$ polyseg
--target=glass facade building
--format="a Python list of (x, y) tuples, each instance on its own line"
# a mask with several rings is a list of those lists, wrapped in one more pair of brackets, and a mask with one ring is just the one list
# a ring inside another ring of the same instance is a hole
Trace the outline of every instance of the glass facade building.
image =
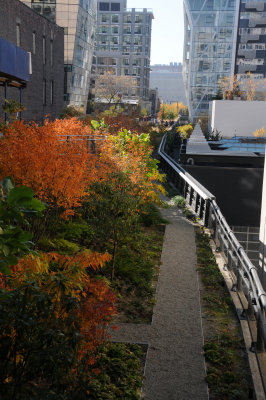
[(129, 93), (125, 93), (124, 95), (131, 98), (141, 98), (144, 100), (149, 100), (150, 66), (151, 32), (153, 14), (151, 9), (127, 9), (127, 0), (98, 0), (97, 30), (95, 56), (93, 70), (96, 76), (105, 72), (110, 71), (119, 76), (122, 75), (134, 77), (135, 84)]
[(217, 93), (219, 84), (219, 80), (226, 76), (233, 76), (234, 72), (235, 64), (237, 33), (240, 0), (184, 0), (184, 12), (185, 26), (183, 68), (183, 74), (187, 98), (191, 119), (195, 120), (203, 113), (208, 113), (209, 103)]
[(31, 7), (31, 8), (51, 21), (64, 28), (64, 62), (65, 66), (64, 93), (64, 100), (66, 105), (72, 105), (80, 108), (86, 110), (91, 76), (90, 77), (93, 57), (95, 36), (97, 5), (97, 0), (23, 0), (24, 3)]
[(248, 78), (247, 74), (250, 72), (255, 80), (263, 80), (266, 76), (266, 67), (265, 63), (266, 53), (266, 1), (251, 1), (241, 0), (239, 25), (238, 30), (237, 51), (235, 72), (240, 80)]

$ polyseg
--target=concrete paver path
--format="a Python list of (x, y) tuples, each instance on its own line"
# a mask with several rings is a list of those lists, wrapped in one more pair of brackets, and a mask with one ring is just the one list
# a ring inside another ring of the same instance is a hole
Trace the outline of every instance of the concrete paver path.
[(156, 302), (151, 325), (139, 324), (118, 324), (119, 330), (111, 333), (113, 341), (135, 343), (148, 343), (148, 350), (146, 360), (143, 393), (145, 400), (208, 400), (207, 386), (204, 379), (206, 375), (203, 353), (203, 341), (199, 295), (198, 278), (196, 268), (196, 252), (194, 226), (185, 219), (177, 208), (162, 209), (162, 215), (171, 222), (166, 228), (163, 246), (160, 271), (156, 293)]

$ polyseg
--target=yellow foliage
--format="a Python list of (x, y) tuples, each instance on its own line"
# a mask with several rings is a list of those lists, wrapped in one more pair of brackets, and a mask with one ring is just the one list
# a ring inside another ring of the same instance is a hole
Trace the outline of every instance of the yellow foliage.
[(258, 138), (265, 137), (266, 137), (266, 132), (264, 128), (265, 127), (261, 127), (261, 128), (256, 130), (253, 134), (255, 137), (260, 137)]

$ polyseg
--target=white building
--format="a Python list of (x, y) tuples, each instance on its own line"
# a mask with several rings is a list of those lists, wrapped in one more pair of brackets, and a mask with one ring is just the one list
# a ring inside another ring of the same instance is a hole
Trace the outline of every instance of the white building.
[(151, 9), (143, 8), (145, 9), (127, 9), (127, 0), (97, 0), (98, 6), (96, 46), (93, 73), (97, 75), (105, 72), (110, 71), (119, 76), (122, 75), (133, 77), (135, 83), (129, 92), (123, 95), (131, 98), (140, 98), (144, 100), (149, 100), (150, 74), (151, 31), (152, 25), (153, 13)]
[(209, 113), (209, 132), (216, 131), (220, 132), (222, 137), (228, 137), (241, 136), (254, 137), (254, 132), (263, 127), (266, 129), (266, 103), (263, 101), (251, 101), (229, 100), (215, 100), (210, 102)]

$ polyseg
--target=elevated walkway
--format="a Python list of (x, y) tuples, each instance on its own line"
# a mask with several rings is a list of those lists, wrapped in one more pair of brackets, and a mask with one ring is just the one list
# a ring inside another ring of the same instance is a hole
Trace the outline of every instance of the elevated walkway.
[(203, 353), (203, 340), (199, 294), (198, 278), (196, 268), (196, 251), (194, 227), (185, 219), (180, 211), (176, 207), (162, 210), (162, 215), (171, 222), (166, 228), (161, 259), (160, 271), (156, 293), (156, 302), (151, 325), (138, 324), (118, 324), (118, 331), (111, 332), (112, 340), (118, 342), (127, 342), (147, 344), (148, 348), (146, 360), (143, 393), (145, 400), (208, 400), (208, 394), (205, 379), (206, 374)]

